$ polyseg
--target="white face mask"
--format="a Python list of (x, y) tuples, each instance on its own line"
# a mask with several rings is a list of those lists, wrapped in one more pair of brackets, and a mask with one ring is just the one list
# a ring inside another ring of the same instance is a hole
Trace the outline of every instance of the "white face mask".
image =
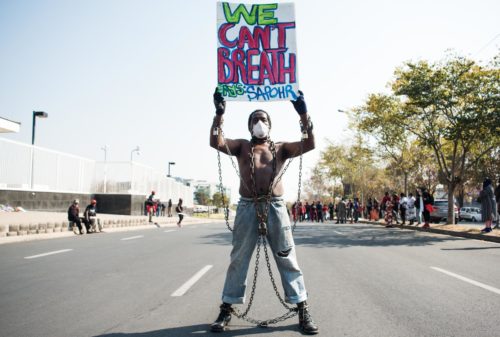
[(262, 139), (267, 137), (269, 133), (269, 128), (266, 124), (261, 121), (259, 121), (253, 126), (252, 133), (254, 137)]

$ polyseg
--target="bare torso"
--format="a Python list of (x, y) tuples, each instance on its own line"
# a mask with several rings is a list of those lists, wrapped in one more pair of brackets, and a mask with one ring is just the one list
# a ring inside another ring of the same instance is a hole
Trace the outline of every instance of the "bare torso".
[[(270, 143), (266, 137), (253, 137), (253, 143), (245, 139), (233, 139), (223, 138), (222, 133), (217, 130), (222, 122), (222, 115), (216, 115), (214, 122), (210, 131), (210, 146), (222, 152), (237, 158), (241, 178), (239, 192), (242, 197), (247, 197), (252, 198), (255, 194), (260, 197), (268, 195), (271, 182), (273, 178), (273, 185), (272, 196), (278, 197), (284, 195), (284, 190), (283, 183), (277, 179), (287, 159), (296, 157), (313, 149), (315, 145), (312, 127), (307, 129), (307, 136), (304, 141), (286, 142), (275, 143), (276, 159), (276, 167), (273, 169), (273, 154)], [(258, 110), (251, 114), (251, 119), (249, 119), (249, 131), (251, 131), (251, 126), (263, 122), (266, 126), (271, 126), (266, 112)], [(308, 125), (308, 115), (305, 113), (300, 116), (302, 125)], [(251, 176), (255, 176), (255, 192), (253, 180)], [(252, 170), (252, 156), (254, 161), (254, 165)], [(252, 143), (253, 145), (253, 157), (252, 154)]]
[[(255, 183), (257, 196), (264, 196), (268, 194), (269, 188), (273, 174), (273, 157), (269, 142), (265, 142), (261, 144), (255, 144), (253, 151), (255, 164)], [(239, 192), (242, 197), (254, 197), (252, 177), (252, 147), (250, 141), (242, 141), (241, 150), (237, 155), (238, 164), (241, 177)], [(281, 143), (275, 143), (276, 153), (276, 169), (274, 183), (275, 183), (283, 166), (284, 162), (282, 158)], [(274, 186), (272, 196), (282, 196), (284, 192), (282, 181)]]

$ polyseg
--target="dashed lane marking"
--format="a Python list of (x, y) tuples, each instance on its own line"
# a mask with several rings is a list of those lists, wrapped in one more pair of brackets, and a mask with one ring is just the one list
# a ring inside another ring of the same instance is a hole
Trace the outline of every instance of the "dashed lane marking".
[(344, 236), (347, 235), (343, 233), (338, 231), (333, 231), (334, 233)]
[(193, 276), (179, 288), (173, 293), (170, 295), (173, 297), (179, 297), (184, 295), (189, 289), (191, 287), (207, 272), (213, 267), (212, 265), (208, 265), (204, 267)]
[(137, 239), (145, 237), (142, 235), (137, 235), (139, 236), (134, 236), (120, 239), (123, 241)]
[(165, 230), (164, 233), (174, 232), (177, 230)]
[(490, 291), (499, 295), (500, 295), (500, 289), (487, 285), (471, 279), (465, 277), (446, 270), (436, 267), (429, 267), (432, 269), (448, 275), (456, 278), (463, 281), (479, 287)]
[(46, 256), (63, 253), (66, 252), (74, 250), (72, 249), (62, 249), (64, 250), (53, 251), (36, 255), (25, 257), (23, 258), (28, 259), (32, 259)]

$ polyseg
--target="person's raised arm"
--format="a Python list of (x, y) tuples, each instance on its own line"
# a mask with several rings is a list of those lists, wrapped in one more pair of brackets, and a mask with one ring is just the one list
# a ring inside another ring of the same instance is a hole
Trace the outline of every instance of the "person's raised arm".
[[(314, 149), (315, 147), (315, 141), (313, 131), (313, 126), (309, 115), (308, 114), (303, 92), (299, 90), (299, 95), (296, 100), (291, 101), (296, 111), (299, 115), (301, 124), (301, 133), (307, 133), (307, 138), (303, 139), (303, 144), (302, 153), (305, 153)], [(301, 141), (296, 142), (283, 143), (283, 158), (286, 159), (299, 156), (301, 152)]]
[(238, 155), (240, 150), (241, 143), (239, 141), (225, 138), (222, 135), (223, 115), (225, 112), (226, 103), (222, 95), (217, 88), (216, 89), (213, 95), (214, 101), (214, 105), (216, 110), (214, 119), (212, 125), (210, 129), (210, 146), (224, 153), (229, 154), (227, 150), (228, 148), (232, 155)]

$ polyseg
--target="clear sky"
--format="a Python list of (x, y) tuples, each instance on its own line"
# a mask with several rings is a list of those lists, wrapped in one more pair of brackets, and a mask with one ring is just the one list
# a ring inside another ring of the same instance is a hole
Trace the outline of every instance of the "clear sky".
[[(24, 0), (0, 0), (0, 116), (22, 123), (20, 133), (1, 136), (30, 144), (32, 110), (44, 110), (50, 118), (37, 121), (36, 145), (103, 161), (102, 146), (108, 145), (108, 161), (128, 161), (132, 149), (139, 145), (142, 151), (135, 161), (166, 171), (170, 160), (177, 163), (171, 169), (173, 175), (217, 182), (216, 152), (208, 146), (209, 129), (214, 113), (212, 94), (216, 85), (216, 2), (211, 0)], [(362, 104), (368, 93), (385, 91), (395, 68), (408, 60), (439, 60), (448, 48), (478, 60), (489, 60), (500, 47), (500, 2), (496, 0), (385, 0), (379, 1), (357, 0), (296, 0), (296, 17), (299, 79), (315, 128), (318, 149), (304, 156), (304, 174), (306, 178), (328, 139), (337, 143), (347, 141), (351, 134), (346, 117), (337, 111)], [(260, 107), (270, 112), (273, 123), (272, 138), (277, 141), (300, 139), (298, 116), (289, 102), (261, 103), (227, 102), (224, 133), (231, 138), (248, 138), (246, 122), (250, 111)], [(287, 200), (296, 198), (298, 161), (294, 161), (284, 180)], [(228, 159), (223, 157), (224, 182), (232, 188), (236, 201), (238, 180)]]

